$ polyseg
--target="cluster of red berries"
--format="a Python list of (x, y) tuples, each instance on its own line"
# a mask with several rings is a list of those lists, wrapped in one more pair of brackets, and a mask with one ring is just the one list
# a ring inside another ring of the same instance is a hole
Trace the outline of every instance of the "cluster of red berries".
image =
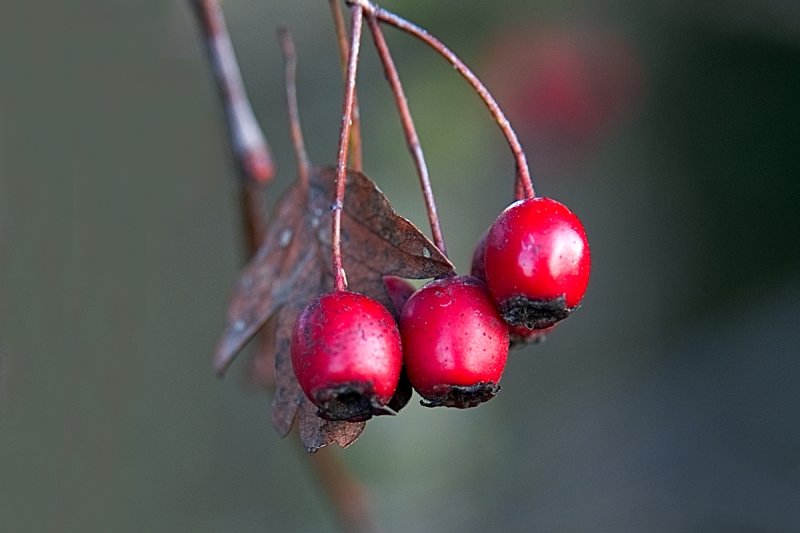
[(403, 372), (427, 406), (472, 407), (492, 398), (498, 392), (510, 345), (537, 341), (577, 308), (587, 288), (590, 269), (590, 250), (581, 220), (562, 204), (549, 198), (537, 197), (516, 202), (502, 212), (476, 247), (470, 276), (452, 276), (434, 280), (416, 291), (405, 281), (387, 277), (386, 290), (399, 313), (399, 324), (385, 307), (367, 296), (349, 291), (337, 291), (321, 295), (300, 314), (294, 328), (291, 346), (293, 368), (300, 385), (323, 419), (356, 421), (393, 412), (389, 407)]

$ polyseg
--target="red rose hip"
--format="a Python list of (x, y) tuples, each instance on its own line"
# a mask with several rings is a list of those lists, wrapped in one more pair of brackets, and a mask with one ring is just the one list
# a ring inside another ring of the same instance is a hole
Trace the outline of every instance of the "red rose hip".
[(377, 414), (387, 414), (386, 404), (391, 400), (397, 386), (402, 366), (402, 351), (398, 328), (390, 312), (376, 301), (364, 295), (348, 291), (338, 291), (321, 295), (301, 313), (294, 326), (291, 345), (292, 362), (295, 375), (307, 398), (318, 407), (318, 416), (330, 420), (363, 421)]
[(423, 405), (431, 407), (440, 406), (463, 408), (472, 407), (492, 398), (499, 389), (499, 382), (507, 360), (509, 341), (507, 328), (494, 305), (483, 282), (471, 276), (460, 276), (435, 280), (416, 291), (406, 303), (401, 314), (400, 323), (406, 372), (415, 390), (424, 398)]
[(515, 202), (500, 214), (491, 227), (487, 236), (484, 262), (487, 285), (505, 320), (512, 326), (523, 326), (536, 330), (550, 327), (571, 314), (579, 306), (588, 285), (590, 270), (590, 251), (583, 224), (566, 206), (550, 198), (537, 197)]

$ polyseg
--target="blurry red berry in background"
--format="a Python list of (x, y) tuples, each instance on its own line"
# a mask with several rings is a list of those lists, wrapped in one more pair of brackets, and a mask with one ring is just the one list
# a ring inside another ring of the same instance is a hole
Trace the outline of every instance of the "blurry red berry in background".
[[(556, 327), (555, 325), (542, 329), (535, 330), (519, 325), (509, 325), (509, 334), (510, 344), (512, 348), (542, 342)], [(489, 231), (486, 229), (477, 241), (473, 254), (471, 266), (471, 275), (485, 282), (486, 278), (485, 255), (486, 257), (486, 241)]]
[(487, 84), (507, 111), (513, 124), (523, 135), (530, 134), (554, 143), (584, 143), (601, 134), (618, 119), (634, 108), (641, 97), (643, 76), (641, 64), (632, 43), (623, 35), (615, 30), (598, 25), (509, 29), (505, 27), (489, 43), (484, 56)]

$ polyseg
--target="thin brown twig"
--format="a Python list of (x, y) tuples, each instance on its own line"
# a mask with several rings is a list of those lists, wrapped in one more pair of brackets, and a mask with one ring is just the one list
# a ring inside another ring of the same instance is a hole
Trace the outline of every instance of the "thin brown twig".
[(364, 488), (353, 475), (342, 460), (337, 450), (328, 448), (319, 450), (316, 454), (309, 457), (314, 472), (320, 484), (328, 495), (331, 503), (335, 510), (342, 531), (350, 533), (374, 533), (378, 529), (370, 511), (370, 500)]
[(367, 19), (374, 42), (394, 97), (409, 150), (417, 171), (425, 202), (434, 243), (442, 253), (446, 255), (446, 247), (439, 220), (434, 196), (424, 155), (399, 75), (379, 24), (374, 14), (367, 14)]
[(243, 181), (240, 186), (241, 222), (243, 228), (245, 241), (245, 248), (248, 260), (257, 251), (263, 240), (266, 230), (266, 219), (264, 209), (264, 189), (263, 184), (250, 181)]
[(298, 180), (304, 187), (308, 186), (311, 163), (306, 149), (300, 121), (296, 87), (296, 73), (297, 61), (295, 45), (289, 31), (283, 27), (279, 27), (278, 33), (285, 64), (285, 79), (287, 107), (291, 138), (296, 160), (298, 175)]
[(263, 206), (263, 186), (274, 177), (275, 169), (267, 142), (256, 120), (242, 81), (241, 75), (221, 9), (217, 0), (190, 0), (198, 18), (217, 88), (225, 113), (231, 149), (241, 181), (240, 200), (245, 242), (248, 253), (258, 248), (263, 238), (266, 224)]
[(190, 0), (198, 16), (218, 90), (224, 107), (233, 152), (243, 178), (257, 182), (268, 182), (274, 177), (275, 169), (266, 139), (256, 120), (243, 83), (238, 65), (218, 0)]
[(526, 197), (532, 198), (535, 194), (525, 153), (517, 136), (499, 105), (486, 87), (465, 63), (441, 41), (422, 28), (399, 16), (378, 6), (369, 0), (346, 0), (350, 4), (358, 4), (367, 15), (373, 15), (379, 20), (403, 31), (422, 41), (439, 53), (460, 73), (482, 99), (506, 138), (516, 162), (517, 179), (521, 184)]
[[(363, 145), (360, 118), (360, 110), (357, 91), (354, 96), (352, 123), (350, 137), (350, 146), (349, 163), (351, 168), (358, 171), (363, 171)], [(329, 5), (334, 23), (334, 27), (336, 35), (341, 67), (343, 76), (346, 76), (346, 72), (348, 60), (348, 37), (344, 19), (340, 7), (339, 0), (329, 0)]]
[(345, 272), (342, 264), (341, 241), (341, 219), (344, 202), (347, 172), (346, 167), (352, 121), (357, 71), (363, 22), (363, 10), (361, 6), (356, 4), (351, 6), (352, 17), (350, 43), (345, 81), (342, 117), (338, 149), (335, 183), (336, 190), (334, 202), (331, 207), (332, 211), (332, 251), (334, 284), (337, 291), (345, 290), (347, 286)]

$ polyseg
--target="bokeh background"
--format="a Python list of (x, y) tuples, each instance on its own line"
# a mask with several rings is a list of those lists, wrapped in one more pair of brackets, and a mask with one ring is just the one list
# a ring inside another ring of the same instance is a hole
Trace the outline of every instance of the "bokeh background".
[[(373, 420), (358, 443), (340, 454), (366, 486), (382, 531), (797, 531), (800, 526), (800, 209), (800, 9), (794, 1), (461, 1), (387, 0), (384, 5), (427, 27), (459, 53), (497, 93), (528, 149), (538, 192), (566, 203), (584, 219), (593, 248), (593, 277), (582, 309), (543, 343), (512, 354), (498, 399), (470, 411), (422, 408), (414, 401), (398, 418)], [(241, 380), (242, 359), (224, 382), (210, 371), (210, 354), (223, 325), (227, 295), (243, 262), (236, 177), (227, 146), (223, 118), (192, 14), (186, 2), (2, 2), (0, 9), (0, 531), (114, 531), (279, 532), (336, 531), (333, 516), (296, 441), (280, 441), (268, 423), (269, 398)], [(400, 33), (386, 29), (429, 160), (452, 260), (466, 271), (475, 240), (512, 197), (513, 160), (480, 101), (439, 57)], [(222, 2), (251, 98), (276, 155), (281, 177), (267, 194), (269, 204), (295, 173), (286, 126), (277, 24), (290, 26), (298, 45), (300, 105), (309, 151), (318, 164), (335, 159), (341, 84), (327, 4), (321, 0), (285, 2), (230, 0)], [(425, 227), (421, 198), (380, 66), (368, 44), (359, 75), (365, 134), (365, 167), (401, 213)]]

